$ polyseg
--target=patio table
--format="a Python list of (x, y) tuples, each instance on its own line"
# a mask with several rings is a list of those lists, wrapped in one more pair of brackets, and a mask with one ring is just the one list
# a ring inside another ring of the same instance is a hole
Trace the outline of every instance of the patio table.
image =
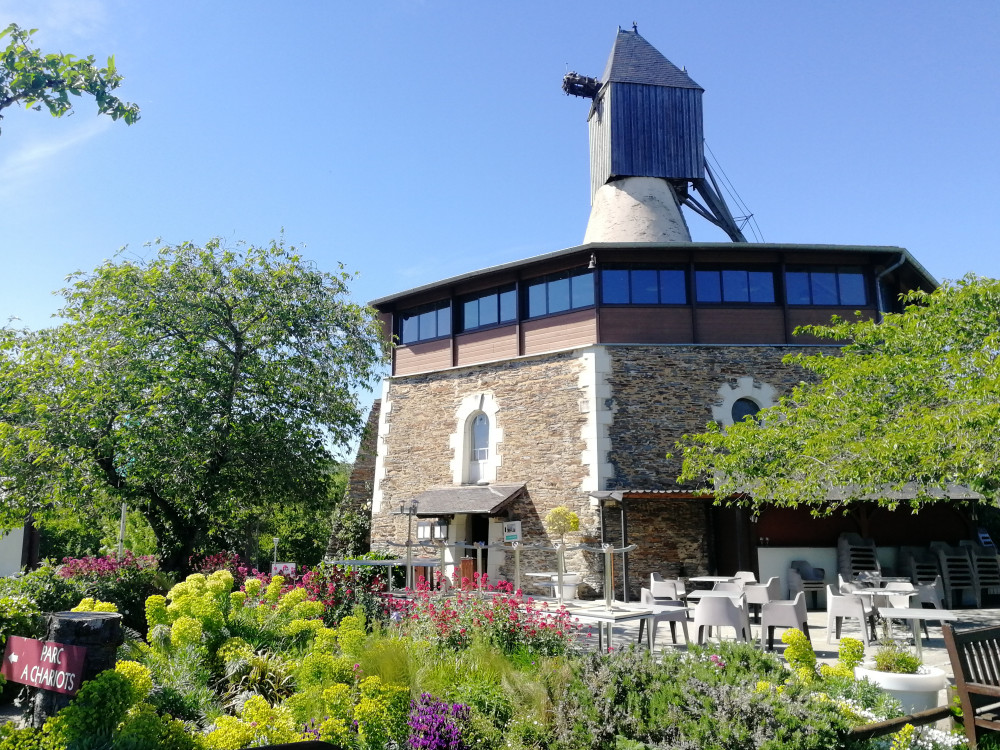
[(723, 597), (738, 598), (746, 595), (741, 591), (720, 591), (708, 589), (703, 590), (697, 589), (687, 593), (687, 599), (696, 601), (702, 598), (711, 597)]
[(953, 612), (946, 610), (931, 608), (881, 608), (878, 614), (889, 620), (896, 619), (909, 621), (914, 639), (915, 649), (917, 657), (922, 659), (922, 645), (919, 627), (920, 621), (935, 620), (955, 620), (959, 617)]
[(595, 606), (571, 606), (566, 608), (570, 615), (584, 621), (592, 621), (598, 623), (599, 649), (603, 649), (605, 636), (610, 649), (613, 644), (613, 628), (616, 624), (639, 620), (641, 628), (644, 622), (647, 647), (652, 651), (653, 620), (654, 612), (650, 609), (615, 607), (610, 610), (606, 609), (602, 603)]

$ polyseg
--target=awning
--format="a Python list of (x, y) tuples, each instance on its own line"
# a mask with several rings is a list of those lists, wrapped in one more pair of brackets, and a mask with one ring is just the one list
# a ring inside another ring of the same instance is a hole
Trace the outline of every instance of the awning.
[(416, 496), (412, 501), (416, 506), (415, 516), (420, 517), (434, 517), (458, 514), (479, 514), (496, 515), (525, 491), (525, 483), (512, 485), (475, 485), (440, 487), (432, 488)]

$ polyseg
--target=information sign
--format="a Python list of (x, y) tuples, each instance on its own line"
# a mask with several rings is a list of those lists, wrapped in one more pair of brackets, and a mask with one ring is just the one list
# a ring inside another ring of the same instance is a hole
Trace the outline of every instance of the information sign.
[(521, 521), (511, 521), (509, 522), (504, 522), (504, 541), (507, 542), (521, 541)]
[(0, 673), (9, 680), (34, 687), (74, 696), (81, 685), (86, 648), (47, 641), (42, 641), (15, 636), (9, 636), (7, 641)]
[(277, 562), (271, 564), (271, 576), (279, 575), (284, 576), (294, 576), (296, 573), (297, 564), (290, 562)]

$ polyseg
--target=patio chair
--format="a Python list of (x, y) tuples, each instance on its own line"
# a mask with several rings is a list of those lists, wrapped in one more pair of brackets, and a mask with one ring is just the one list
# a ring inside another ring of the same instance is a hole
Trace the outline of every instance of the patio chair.
[(659, 600), (684, 600), (687, 592), (683, 581), (679, 579), (665, 579), (658, 573), (654, 572), (650, 574), (650, 590), (652, 597), (660, 603)]
[(757, 579), (755, 573), (751, 571), (737, 571), (734, 575), (736, 580), (744, 584), (756, 583)]
[(818, 608), (818, 595), (825, 590), (825, 569), (812, 566), (807, 560), (792, 560), (787, 573), (789, 598), (793, 599), (798, 592), (803, 591), (810, 592), (813, 597), (813, 606)]
[[(676, 624), (680, 622), (686, 644), (690, 642), (687, 626), (687, 611), (675, 611), (671, 612), (663, 611), (663, 607), (679, 607), (686, 606), (679, 600), (669, 601), (657, 600), (649, 589), (641, 588), (641, 601), (643, 605), (653, 610), (651, 642), (655, 650), (658, 627), (661, 622), (669, 622), (673, 644), (677, 645), (676, 632)], [(639, 643), (642, 639), (645, 620), (640, 620), (639, 635)]]
[(774, 631), (776, 627), (789, 628), (799, 628), (811, 643), (808, 625), (808, 618), (804, 591), (799, 591), (793, 600), (771, 600), (763, 604), (761, 612), (761, 647), (765, 648), (765, 635), (767, 650), (773, 650)]
[(930, 607), (938, 609), (944, 609), (944, 601), (945, 599), (943, 583), (940, 575), (937, 575), (931, 583), (922, 583), (917, 585), (918, 596), (916, 601), (916, 605), (921, 606), (929, 605)]
[(780, 578), (777, 576), (773, 576), (765, 583), (755, 583), (744, 585), (744, 591), (748, 605), (753, 613), (759, 613), (763, 605), (770, 601), (780, 599)]
[(843, 618), (853, 618), (858, 620), (862, 631), (862, 640), (866, 646), (870, 645), (868, 628), (870, 624), (874, 640), (875, 626), (875, 611), (862, 598), (849, 594), (841, 595), (835, 592), (833, 585), (827, 585), (827, 643), (831, 643), (830, 636), (831, 632), (835, 633), (836, 639), (840, 640)]
[(706, 635), (710, 637), (712, 627), (731, 627), (735, 629), (737, 641), (749, 642), (751, 637), (750, 628), (744, 596), (736, 599), (725, 596), (702, 598), (695, 607), (694, 616), (694, 627), (696, 632), (698, 644), (704, 644)]

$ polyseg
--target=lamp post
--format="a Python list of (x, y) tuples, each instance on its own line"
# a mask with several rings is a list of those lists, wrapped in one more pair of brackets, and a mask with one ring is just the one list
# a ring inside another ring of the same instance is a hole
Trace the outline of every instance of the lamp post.
[(277, 554), (279, 541), (279, 537), (276, 536), (272, 538), (273, 542), (273, 558), (272, 563), (275, 564), (277, 563)]

